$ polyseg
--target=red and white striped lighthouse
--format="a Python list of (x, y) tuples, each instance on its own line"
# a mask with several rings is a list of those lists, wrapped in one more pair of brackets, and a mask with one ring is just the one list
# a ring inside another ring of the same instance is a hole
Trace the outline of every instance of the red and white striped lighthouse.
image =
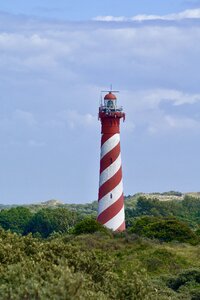
[(99, 186), (98, 205), (98, 216), (97, 220), (102, 224), (108, 228), (112, 229), (114, 231), (121, 231), (125, 230), (124, 196), (123, 195), (122, 168), (121, 162), (120, 139), (120, 120), (122, 117), (125, 121), (125, 114), (122, 108), (117, 106), (117, 99), (113, 92), (114, 91), (108, 91), (104, 98), (104, 103), (101, 103), (99, 110), (99, 118), (101, 121), (101, 131), (102, 135), (101, 140), (101, 149), (100, 172)]

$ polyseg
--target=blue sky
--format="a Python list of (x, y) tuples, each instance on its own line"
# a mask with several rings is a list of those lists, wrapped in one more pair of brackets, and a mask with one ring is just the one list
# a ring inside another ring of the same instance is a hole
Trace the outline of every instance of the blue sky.
[(169, 0), (160, 1), (158, 0), (139, 0), (105, 0), (99, 1), (85, 0), (86, 1), (79, 0), (70, 0), (72, 1), (61, 0), (57, 1), (53, 0), (45, 0), (41, 1), (37, 0), (33, 1), (21, 0), (13, 1), (15, 0), (7, 0), (0, 4), (0, 10), (16, 14), (34, 15), (44, 17), (48, 17), (71, 20), (87, 20), (92, 18), (98, 15), (110, 15), (117, 16), (122, 15), (131, 16), (137, 14), (166, 14), (179, 11), (198, 4), (199, 1)]
[(0, 177), (0, 203), (27, 203), (43, 201), (54, 198), (70, 203), (83, 203), (97, 200), (98, 186), (100, 145), (100, 126), (97, 116), (100, 91), (108, 88), (111, 82), (115, 89), (120, 89), (119, 100), (127, 114), (126, 122), (121, 124), (121, 140), (124, 181), (124, 191), (126, 195), (142, 192), (177, 190), (184, 192), (199, 191), (200, 109), (200, 59), (200, 1), (95, 1), (26, 1), (7, 1), (0, 4), (0, 131), (0, 156), (1, 160)]

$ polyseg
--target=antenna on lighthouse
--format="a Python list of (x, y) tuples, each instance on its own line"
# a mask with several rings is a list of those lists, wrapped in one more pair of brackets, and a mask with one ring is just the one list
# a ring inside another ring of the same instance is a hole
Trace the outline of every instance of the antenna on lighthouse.
[(110, 90), (102, 90), (101, 93), (112, 93), (112, 92), (116, 93), (120, 93), (120, 91), (118, 90), (113, 90), (113, 88), (112, 83), (110, 86)]

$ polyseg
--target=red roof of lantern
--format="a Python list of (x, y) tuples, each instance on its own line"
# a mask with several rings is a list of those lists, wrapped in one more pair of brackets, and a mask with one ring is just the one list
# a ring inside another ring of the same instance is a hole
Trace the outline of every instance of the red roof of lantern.
[(104, 100), (116, 100), (117, 99), (115, 95), (113, 94), (111, 93), (113, 92), (109, 92), (109, 93), (105, 95)]

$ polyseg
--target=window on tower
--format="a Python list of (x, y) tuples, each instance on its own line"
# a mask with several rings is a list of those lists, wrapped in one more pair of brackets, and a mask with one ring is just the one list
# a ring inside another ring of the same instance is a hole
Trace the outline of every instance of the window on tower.
[(109, 100), (107, 103), (107, 107), (112, 109), (113, 107), (114, 109), (114, 105), (112, 100)]

